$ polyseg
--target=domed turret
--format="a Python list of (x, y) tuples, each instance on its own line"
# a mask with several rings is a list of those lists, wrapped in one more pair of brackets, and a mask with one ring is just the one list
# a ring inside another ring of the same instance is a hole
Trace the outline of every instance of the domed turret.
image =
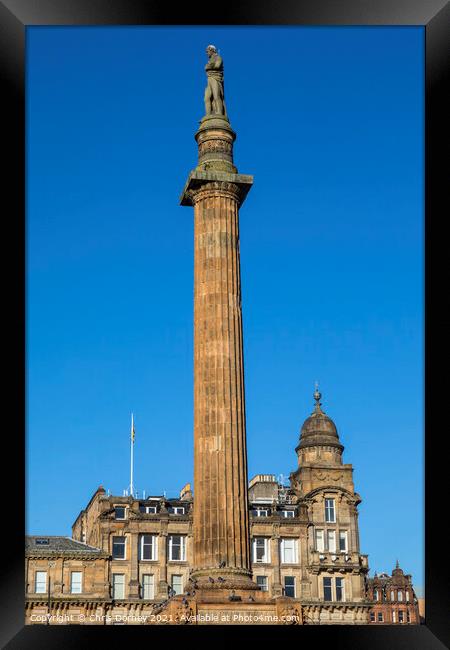
[(339, 439), (337, 429), (331, 418), (322, 410), (320, 401), (321, 395), (316, 384), (316, 389), (314, 393), (314, 398), (316, 402), (313, 413), (306, 419), (301, 428), (299, 445), (296, 448), (296, 452), (304, 448), (321, 446), (334, 447), (338, 449), (342, 452), (344, 448)]
[(403, 577), (404, 575), (404, 573), (402, 569), (400, 568), (398, 558), (396, 561), (396, 566), (394, 570), (393, 568), (392, 575), (394, 577)]

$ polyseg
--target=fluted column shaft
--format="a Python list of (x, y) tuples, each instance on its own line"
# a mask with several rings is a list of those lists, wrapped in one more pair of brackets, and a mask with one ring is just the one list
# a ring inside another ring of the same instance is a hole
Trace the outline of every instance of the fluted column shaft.
[(234, 573), (248, 574), (250, 570), (249, 528), (247, 498), (247, 468), (240, 268), (239, 245), (239, 188), (234, 183), (222, 181), (206, 182), (193, 193), (195, 227), (194, 280), (194, 527), (194, 570), (218, 567), (221, 562)]

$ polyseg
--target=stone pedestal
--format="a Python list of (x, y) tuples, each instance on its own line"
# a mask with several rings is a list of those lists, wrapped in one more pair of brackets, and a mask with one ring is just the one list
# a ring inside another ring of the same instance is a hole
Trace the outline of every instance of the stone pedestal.
[(180, 596), (174, 597), (156, 622), (166, 624), (215, 625), (298, 625), (303, 624), (302, 610), (299, 604), (286, 597), (270, 598), (265, 592), (257, 591), (249, 598), (247, 590), (233, 592), (234, 596), (226, 595), (223, 590), (205, 589), (197, 592), (192, 597)]

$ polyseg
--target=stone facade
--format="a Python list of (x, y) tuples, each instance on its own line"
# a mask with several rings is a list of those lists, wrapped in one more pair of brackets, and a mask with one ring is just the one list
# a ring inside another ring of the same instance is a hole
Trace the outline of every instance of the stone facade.
[[(368, 557), (360, 552), (357, 507), (361, 500), (353, 487), (351, 465), (342, 464), (342, 448), (334, 422), (322, 411), (317, 392), (314, 412), (302, 427), (297, 452), (298, 464), (287, 485), (281, 484), (274, 475), (257, 475), (248, 484), (247, 512), (250, 535), (250, 566), (253, 582), (261, 589), (252, 596), (251, 604), (264, 614), (260, 623), (269, 622), (272, 615), (289, 617), (290, 608), (296, 611), (295, 622), (306, 624), (358, 624), (377, 623), (380, 612), (384, 623), (402, 623), (402, 610), (404, 623), (419, 623), (417, 604), (410, 577), (397, 567), (390, 576), (382, 575), (368, 580)], [(119, 624), (164, 623), (199, 615), (199, 605), (191, 597), (196, 588), (192, 576), (195, 565), (193, 535), (195, 495), (187, 484), (177, 500), (155, 495), (146, 499), (110, 495), (100, 486), (72, 526), (72, 538), (28, 538), (26, 553), (26, 623), (44, 623), (50, 611), (50, 624), (67, 623)], [(237, 617), (234, 623), (245, 622), (245, 607), (238, 610), (218, 596), (218, 603), (209, 597), (209, 604), (201, 610), (205, 624), (221, 616)], [(217, 566), (208, 577), (211, 590), (222, 594), (223, 570)], [(36, 593), (37, 571), (45, 572), (51, 592)], [(71, 593), (73, 571), (82, 573), (80, 593)], [(276, 600), (276, 609), (261, 598), (260, 593)], [(398, 614), (393, 621), (392, 610)]]
[(92, 617), (92, 623), (101, 622), (107, 598), (109, 574), (109, 555), (98, 549), (66, 537), (41, 537), (31, 536), (26, 538), (25, 557), (25, 623), (30, 624), (61, 624), (87, 622)]

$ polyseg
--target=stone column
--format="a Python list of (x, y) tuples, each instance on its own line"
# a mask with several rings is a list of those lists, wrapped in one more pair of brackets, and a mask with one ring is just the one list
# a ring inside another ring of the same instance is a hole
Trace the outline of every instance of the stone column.
[(194, 551), (194, 577), (201, 581), (217, 572), (228, 581), (246, 584), (251, 583), (246, 438), (239, 242), (239, 209), (253, 179), (236, 173), (232, 160), (232, 145), (235, 135), (226, 119), (212, 116), (204, 119), (196, 137), (199, 147), (199, 165), (190, 175), (182, 196), (181, 205), (194, 205), (194, 512), (193, 519)]

